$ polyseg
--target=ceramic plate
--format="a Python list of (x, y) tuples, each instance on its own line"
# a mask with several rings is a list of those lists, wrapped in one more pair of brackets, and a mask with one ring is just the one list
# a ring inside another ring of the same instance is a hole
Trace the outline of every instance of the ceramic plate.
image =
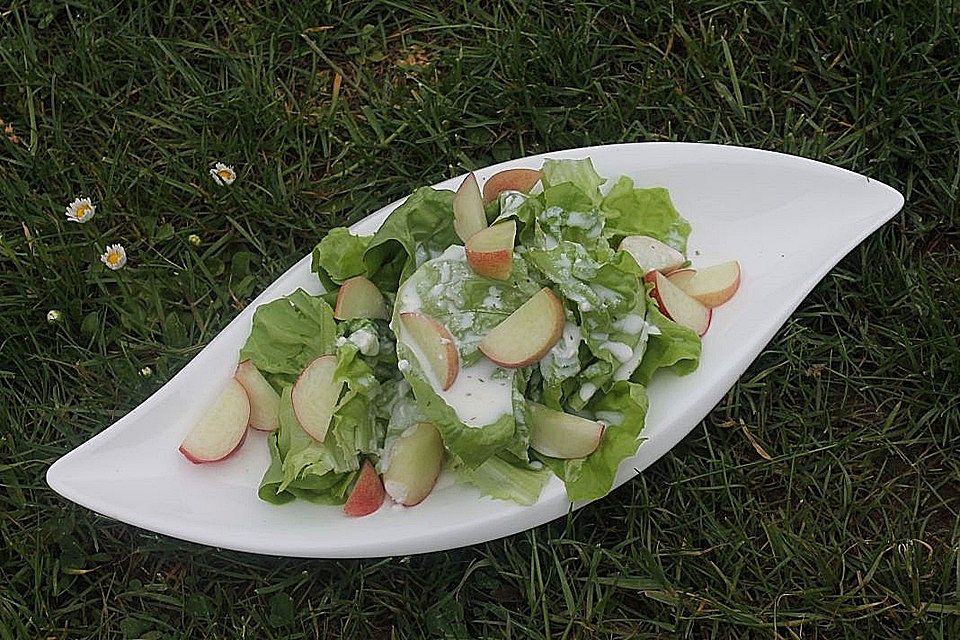
[[(104, 515), (150, 531), (222, 548), (282, 556), (323, 557), (369, 557), (428, 552), (478, 543), (526, 530), (566, 514), (570, 507), (560, 481), (554, 477), (536, 504), (526, 507), (480, 496), (474, 489), (444, 482), (416, 508), (386, 506), (372, 516), (349, 519), (336, 507), (323, 507), (300, 501), (278, 507), (258, 500), (256, 491), (269, 459), (264, 433), (252, 432), (238, 454), (217, 464), (193, 465), (176, 451), (184, 435), (234, 371), (239, 350), (248, 335), (256, 306), (301, 288), (315, 294), (321, 291), (307, 255), (263, 292), (171, 380), (130, 413), (55, 463), (47, 473), (48, 484), (64, 497)], [(902, 208), (903, 196), (889, 186), (858, 174), (807, 159), (745, 148), (685, 143), (642, 143), (592, 147), (539, 155), (495, 165), (476, 172), (481, 181), (501, 169), (539, 166), (544, 158), (592, 158), (599, 174), (611, 178), (628, 174), (639, 187), (667, 186), (678, 209), (693, 224), (688, 251), (696, 267), (737, 258), (745, 275), (738, 295), (714, 313), (712, 326), (704, 339), (700, 369), (687, 377), (659, 374), (649, 388), (650, 406), (642, 444), (635, 456), (621, 464), (616, 480), (618, 486), (644, 470), (686, 436), (720, 400), (815, 285), (846, 254)], [(395, 201), (352, 227), (356, 233), (371, 234), (400, 202)], [(455, 189), (463, 176), (437, 184), (437, 188)]]

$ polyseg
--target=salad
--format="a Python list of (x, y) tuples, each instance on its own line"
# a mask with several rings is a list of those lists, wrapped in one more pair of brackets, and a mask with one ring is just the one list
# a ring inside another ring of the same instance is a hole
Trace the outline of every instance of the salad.
[(395, 209), (373, 236), (355, 236), (346, 228), (334, 228), (314, 249), (311, 265), (327, 292), (316, 297), (301, 290), (257, 308), (234, 378), (181, 444), (180, 451), (192, 462), (212, 462), (227, 457), (241, 445), (249, 427), (267, 432), (271, 461), (259, 487), (260, 499), (278, 504), (300, 499), (322, 504), (342, 504), (347, 515), (366, 515), (379, 509), (386, 499), (410, 507), (428, 497), (442, 471), (492, 498), (532, 505), (553, 474), (563, 481), (569, 500), (592, 500), (610, 492), (619, 464), (640, 447), (648, 400), (645, 388), (655, 371), (664, 367), (681, 376), (698, 367), (701, 343), (715, 307), (729, 299), (740, 285), (740, 267), (736, 261), (693, 270), (685, 257), (690, 225), (676, 210), (665, 188), (637, 188), (629, 177), (619, 177), (607, 187), (589, 160), (546, 160), (540, 169), (512, 169), (490, 177), (482, 188), (471, 173), (456, 192), (422, 187)]

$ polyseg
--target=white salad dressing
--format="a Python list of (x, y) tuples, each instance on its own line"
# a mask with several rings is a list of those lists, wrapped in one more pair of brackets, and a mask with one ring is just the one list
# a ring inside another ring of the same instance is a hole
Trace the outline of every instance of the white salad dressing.
[(366, 329), (360, 329), (351, 334), (348, 340), (356, 345), (362, 355), (367, 356), (374, 356), (378, 355), (380, 346), (377, 335)]
[(468, 367), (461, 369), (453, 385), (445, 391), (431, 381), (435, 392), (455, 411), (461, 422), (468, 426), (480, 427), (491, 424), (505, 415), (511, 415), (513, 411), (513, 386), (514, 370), (501, 370), (496, 364), (482, 357), (478, 362)]
[(621, 412), (613, 411), (597, 411), (595, 414), (595, 419), (606, 426), (620, 426), (623, 422), (623, 415)]
[(621, 342), (612, 341), (608, 341), (601, 344), (601, 348), (611, 353), (616, 359), (622, 363), (629, 360), (633, 357), (634, 351), (629, 345)]
[(498, 221), (506, 218), (514, 214), (527, 200), (527, 195), (518, 191), (509, 190), (500, 193), (500, 213), (497, 219)]
[(545, 355), (539, 363), (540, 370), (545, 379), (568, 378), (580, 371), (580, 364), (578, 356), (581, 339), (581, 328), (572, 322), (566, 321), (560, 339)]
[(613, 327), (624, 333), (631, 335), (639, 334), (643, 329), (646, 322), (643, 316), (636, 314), (629, 314), (613, 323)]
[(590, 382), (586, 382), (580, 387), (578, 394), (581, 401), (586, 402), (591, 399), (598, 389), (596, 385)]
[(595, 212), (572, 212), (567, 213), (567, 226), (576, 227), (590, 230), (595, 227), (599, 227), (601, 220), (600, 216)]
[[(646, 350), (648, 340), (650, 335), (661, 335), (660, 328), (637, 315), (629, 315), (620, 322), (627, 322), (630, 318), (639, 318), (640, 325), (640, 336), (637, 344), (630, 358), (624, 362), (613, 374), (613, 380), (617, 381), (622, 380), (627, 380), (638, 367)], [(632, 323), (636, 321), (632, 320), (628, 321)]]
[[(491, 424), (505, 415), (513, 415), (513, 389), (514, 371), (502, 369), (486, 358), (480, 358), (475, 364), (462, 368), (450, 388), (443, 390), (428, 366), (421, 366), (419, 370), (429, 383), (436, 394), (455, 411), (460, 421), (465, 425), (479, 427)], [(410, 277), (400, 288), (397, 295), (398, 313), (419, 311), (424, 303), (417, 293), (415, 279)], [(450, 262), (459, 261), (466, 262), (464, 246), (453, 245), (432, 261), (437, 261), (442, 281), (453, 277)], [(415, 345), (407, 337), (401, 326), (393, 326), (398, 340), (422, 363), (426, 361)], [(408, 370), (411, 364), (405, 361), (405, 366), (398, 364), (402, 371)], [(464, 314), (473, 313), (465, 310)]]

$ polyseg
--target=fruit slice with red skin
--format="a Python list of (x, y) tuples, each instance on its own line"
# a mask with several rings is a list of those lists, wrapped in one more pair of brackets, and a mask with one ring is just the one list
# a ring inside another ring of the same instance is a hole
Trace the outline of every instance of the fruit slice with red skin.
[(642, 269), (646, 273), (653, 270), (657, 270), (666, 273), (677, 269), (687, 261), (682, 253), (670, 246), (652, 237), (641, 235), (631, 235), (623, 238), (618, 249), (628, 252)]
[(713, 311), (688, 295), (659, 271), (653, 271), (644, 276), (645, 282), (654, 282), (654, 288), (651, 293), (662, 313), (673, 321), (694, 331), (700, 336), (704, 335), (709, 327)]
[(691, 268), (685, 268), (672, 271), (668, 274), (668, 279), (683, 290), (686, 284), (692, 277), (696, 275), (697, 271)]
[(513, 250), (516, 233), (516, 223), (513, 219), (486, 228), (476, 233), (467, 240), (465, 246), (466, 260), (475, 273), (487, 277), (502, 280), (509, 279), (512, 267)]
[(529, 406), (530, 412), (530, 446), (543, 455), (563, 459), (583, 458), (596, 450), (599, 445), (604, 432), (604, 426), (597, 422), (578, 416), (551, 409), (543, 405), (531, 402)]
[(731, 299), (739, 288), (741, 280), (741, 269), (738, 261), (730, 261), (697, 270), (694, 276), (682, 282), (675, 282), (683, 291), (709, 308), (717, 307)]
[(516, 368), (528, 365), (541, 359), (560, 339), (565, 322), (565, 318), (562, 303), (550, 289), (543, 288), (488, 333), (479, 344), (478, 349), (488, 358), (503, 368)]
[(455, 195), (453, 200), (454, 222), (454, 229), (462, 241), (466, 242), (472, 235), (487, 227), (487, 222), (481, 194), (475, 175), (471, 172), (462, 183)]
[(382, 481), (370, 460), (364, 460), (357, 480), (348, 498), (343, 507), (344, 513), (349, 516), (356, 517), (366, 516), (377, 511), (385, 500), (385, 491)]
[(444, 448), (440, 434), (433, 424), (426, 422), (421, 422), (410, 427), (394, 440), (386, 455), (384, 463), (383, 480), (386, 493), (397, 503), (407, 506), (413, 506), (421, 502), (431, 492), (442, 469)]
[(339, 320), (348, 320), (361, 318), (380, 319), (389, 319), (389, 311), (383, 296), (375, 284), (363, 276), (356, 276), (343, 282), (337, 294), (334, 312), (334, 317)]
[(249, 426), (255, 429), (263, 431), (275, 431), (279, 425), (279, 414), (280, 396), (267, 381), (255, 366), (251, 360), (247, 359), (239, 363), (234, 377), (243, 387), (247, 394), (250, 404)]
[(485, 183), (483, 189), (483, 202), (488, 203), (496, 200), (500, 193), (504, 191), (516, 191), (527, 193), (541, 180), (543, 174), (540, 170), (525, 168), (502, 170), (489, 178)]
[(434, 319), (418, 312), (401, 312), (400, 322), (412, 349), (423, 367), (429, 370), (437, 384), (444, 390), (449, 389), (455, 381), (460, 369), (459, 357), (455, 340), (446, 328)]
[(307, 365), (295, 382), (291, 391), (291, 402), (298, 421), (305, 432), (319, 442), (323, 443), (344, 382), (334, 383), (336, 364), (336, 356), (331, 354), (320, 356)]
[(214, 402), (203, 414), (183, 440), (179, 447), (180, 453), (193, 463), (202, 463), (213, 462), (225, 459), (240, 447), (245, 437), (250, 414), (250, 403), (246, 392), (241, 384), (232, 377)]

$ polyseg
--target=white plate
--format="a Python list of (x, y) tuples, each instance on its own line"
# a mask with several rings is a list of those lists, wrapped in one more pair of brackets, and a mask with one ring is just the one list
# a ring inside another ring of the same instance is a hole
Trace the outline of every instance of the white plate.
[[(220, 463), (194, 466), (176, 451), (182, 437), (232, 374), (256, 306), (301, 288), (313, 293), (321, 291), (307, 256), (274, 282), (169, 382), (122, 419), (56, 462), (46, 474), (49, 485), (65, 497), (102, 514), (151, 531), (222, 548), (282, 556), (321, 557), (370, 557), (427, 552), (469, 545), (523, 531), (566, 514), (570, 506), (559, 481), (554, 477), (537, 504), (527, 507), (479, 496), (474, 489), (451, 484), (441, 487), (414, 509), (386, 506), (374, 515), (357, 519), (345, 518), (338, 507), (322, 507), (300, 501), (278, 507), (258, 500), (257, 488), (269, 459), (264, 435), (253, 431), (239, 453)], [(640, 187), (665, 186), (693, 229), (688, 248), (695, 267), (738, 258), (744, 273), (742, 287), (733, 300), (717, 310), (703, 345), (701, 367), (690, 376), (658, 375), (652, 383), (644, 442), (635, 457), (622, 463), (615, 482), (618, 487), (665, 454), (697, 425), (725, 394), (818, 281), (849, 251), (900, 210), (904, 201), (900, 193), (882, 183), (848, 171), (806, 159), (745, 148), (685, 143), (643, 143), (593, 147), (550, 153), (504, 163), (475, 172), (481, 180), (506, 167), (538, 167), (544, 158), (592, 158), (598, 172), (607, 178), (630, 175)], [(356, 233), (371, 234), (400, 202), (391, 203), (354, 226)], [(455, 189), (462, 177), (439, 183), (437, 188)]]

